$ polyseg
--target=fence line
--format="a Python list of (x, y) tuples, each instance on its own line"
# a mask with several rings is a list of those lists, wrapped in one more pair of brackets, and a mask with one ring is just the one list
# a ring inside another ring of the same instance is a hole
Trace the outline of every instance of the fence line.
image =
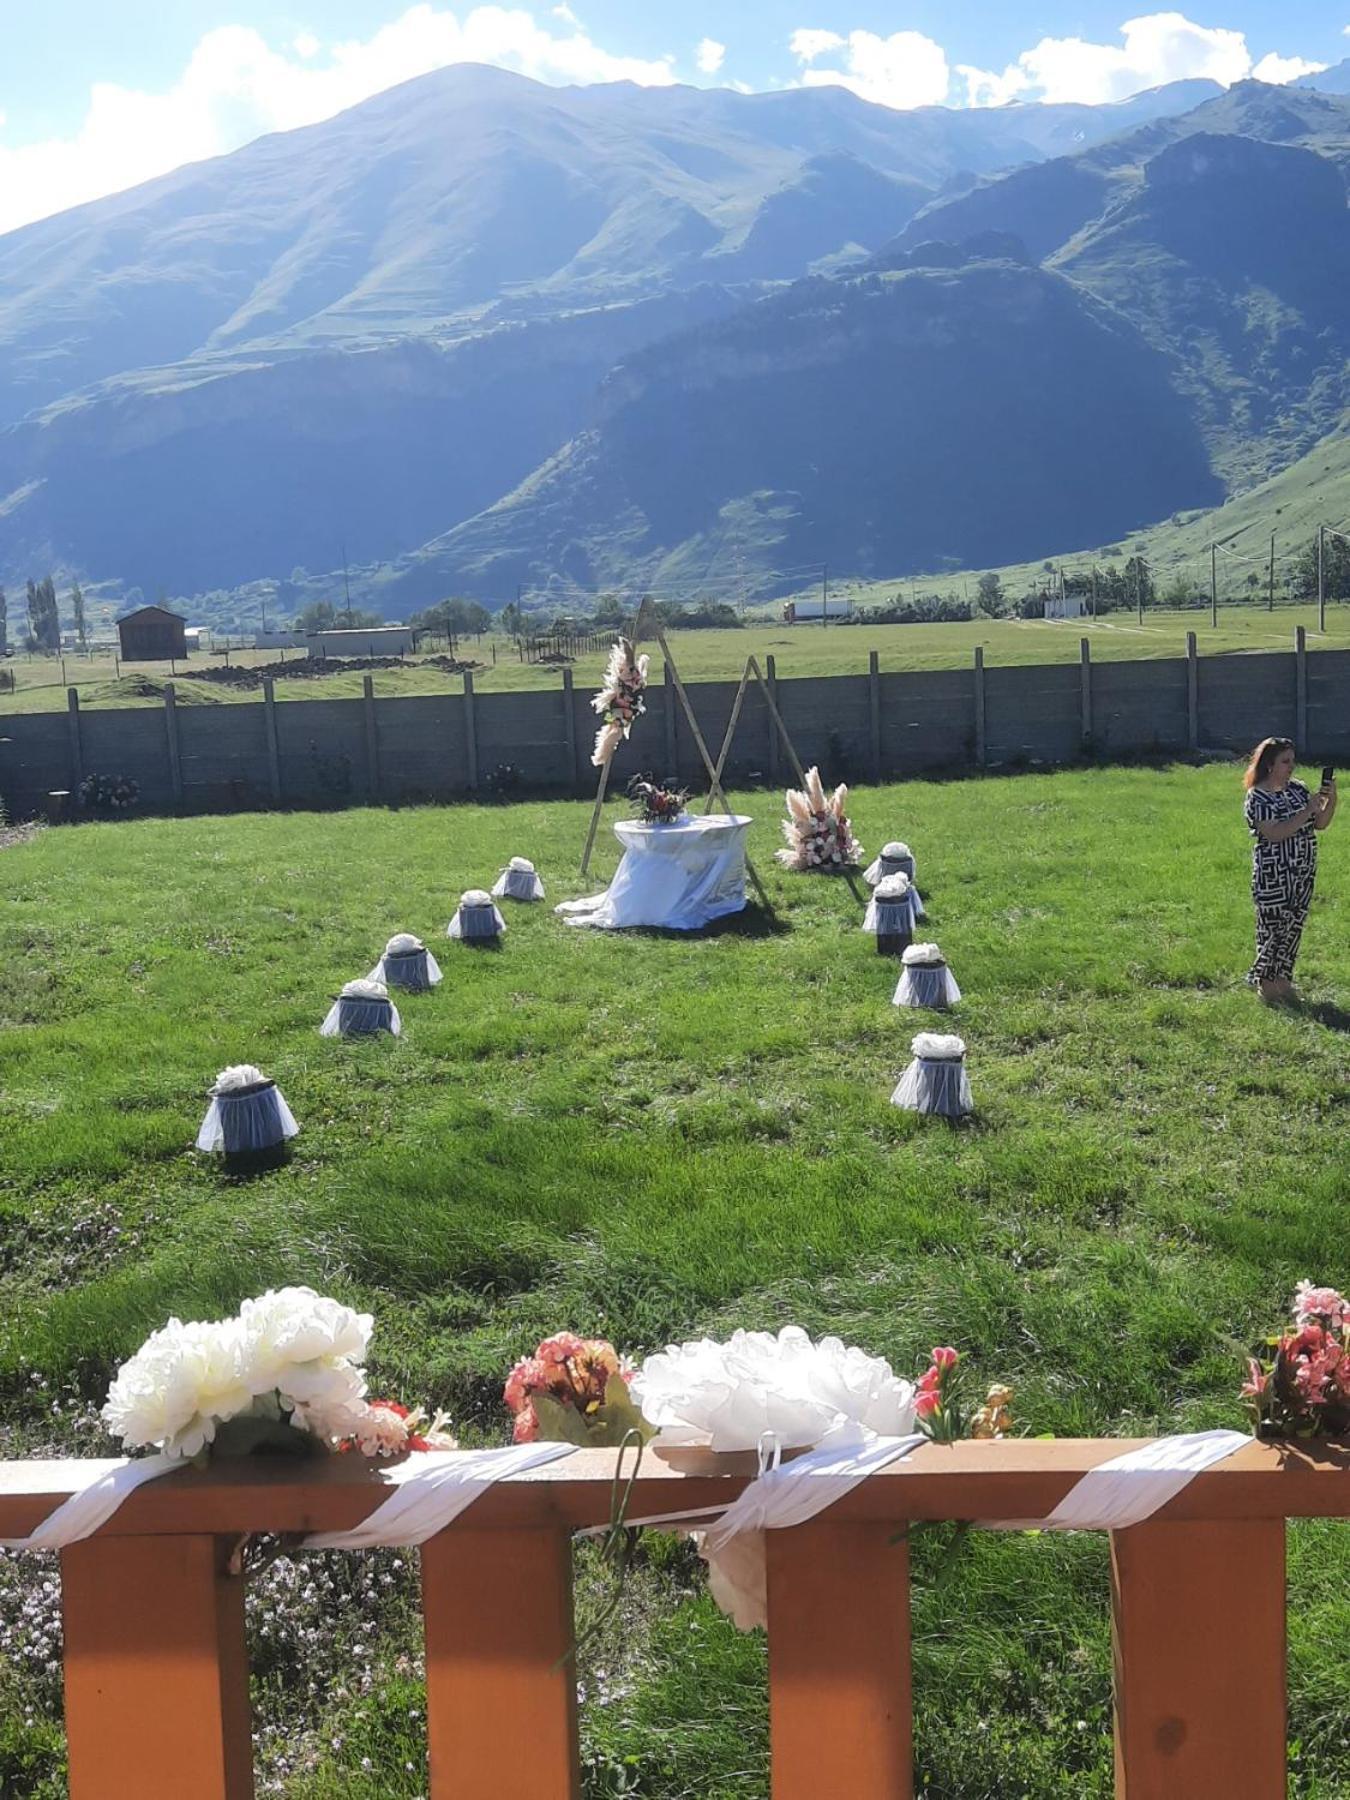
[[(62, 816), (85, 775), (126, 776), (138, 784), (140, 810), (192, 812), (453, 799), (483, 791), (501, 799), (531, 788), (573, 794), (590, 788), (591, 771), (583, 749), (596, 728), (588, 693), (578, 693), (565, 665), (560, 689), (476, 693), (469, 674), (459, 694), (379, 698), (370, 676), (359, 699), (278, 702), (267, 679), (259, 700), (214, 707), (179, 706), (168, 682), (161, 708), (82, 709), (72, 687), (66, 712), (8, 716), (0, 738), (0, 799), (13, 816)], [(1201, 658), (1196, 632), (1188, 632), (1185, 658), (1093, 662), (1086, 637), (1077, 663), (993, 667), (976, 648), (972, 666), (928, 671), (884, 672), (875, 653), (860, 673), (779, 680), (771, 654), (764, 673), (804, 763), (817, 763), (832, 780), (877, 781), (935, 771), (1065, 764), (1080, 758), (1245, 750), (1266, 734), (1289, 735), (1309, 757), (1350, 758), (1350, 650), (1309, 651), (1303, 626), (1288, 651)], [(646, 716), (616, 755), (615, 786), (640, 770), (699, 783), (703, 776), (690, 733), (679, 729), (669, 684), (650, 685)], [(728, 764), (729, 779), (748, 784), (777, 778), (777, 749), (763, 697), (756, 688), (746, 699)], [(723, 681), (687, 684), (704, 735), (721, 739), (738, 685)]]

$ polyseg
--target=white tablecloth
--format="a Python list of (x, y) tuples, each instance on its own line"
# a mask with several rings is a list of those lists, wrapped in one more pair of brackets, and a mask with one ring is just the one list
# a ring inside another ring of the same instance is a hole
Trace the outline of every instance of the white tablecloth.
[(745, 907), (745, 836), (750, 820), (749, 816), (684, 816), (679, 822), (649, 826), (636, 821), (618, 821), (613, 828), (625, 851), (611, 886), (601, 895), (564, 903), (555, 909), (572, 924), (612, 928), (642, 926), (691, 931)]

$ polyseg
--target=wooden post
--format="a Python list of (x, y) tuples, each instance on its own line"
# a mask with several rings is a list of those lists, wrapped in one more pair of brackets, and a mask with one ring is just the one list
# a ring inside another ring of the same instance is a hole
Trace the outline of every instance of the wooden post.
[(238, 1800), (250, 1800), (254, 1794), (242, 1577), (223, 1572), (226, 1541), (206, 1536), (92, 1537), (61, 1551), (65, 1655), (65, 1708), (71, 1800)]
[(380, 772), (378, 744), (376, 706), (372, 674), (366, 674), (363, 678), (363, 696), (367, 781), (368, 796), (373, 803), (380, 799)]
[(879, 653), (874, 650), (869, 653), (869, 714), (870, 736), (870, 760), (871, 778), (874, 784), (881, 784), (881, 723)]
[(68, 691), (68, 724), (71, 792), (76, 798), (84, 775), (83, 767), (78, 690), (72, 686)]
[(1116, 1800), (1285, 1800), (1285, 1525), (1281, 1519), (1142, 1524), (1111, 1536), (1116, 1729)]
[(817, 1522), (767, 1532), (772, 1800), (909, 1800), (913, 1793), (908, 1551), (888, 1525)]
[(572, 668), (565, 666), (562, 671), (562, 690), (564, 745), (569, 793), (578, 789), (578, 753), (573, 676)]
[[(768, 764), (768, 775), (772, 784), (777, 784), (779, 774), (778, 761), (778, 737), (771, 720), (769, 733)], [(774, 654), (768, 653), (765, 660), (765, 686), (769, 697), (777, 706), (776, 665)]]
[(466, 670), (463, 677), (464, 684), (466, 784), (470, 791), (476, 791), (478, 784), (478, 769), (477, 746), (474, 706), (473, 672)]
[(977, 646), (974, 651), (974, 701), (976, 765), (982, 768), (987, 765), (986, 709), (984, 650), (982, 646)]
[(570, 1539), (557, 1528), (476, 1529), (461, 1526), (430, 1539), (421, 1550), (431, 1800), (581, 1800), (573, 1634)]
[(1195, 631), (1187, 631), (1187, 698), (1188, 720), (1188, 747), (1195, 752), (1199, 746), (1198, 669), (1198, 656), (1197, 637)]
[(163, 692), (166, 739), (171, 788), (174, 805), (181, 808), (183, 800), (183, 781), (174, 684), (165, 684)]
[(1296, 722), (1295, 741), (1301, 751), (1307, 747), (1308, 698), (1306, 642), (1306, 629), (1300, 624), (1295, 631), (1296, 680)]
[(1092, 689), (1090, 651), (1090, 640), (1085, 637), (1080, 639), (1080, 693), (1081, 715), (1081, 740), (1085, 748), (1091, 745), (1093, 734)]
[(676, 701), (670, 662), (667, 658), (663, 664), (663, 710), (665, 755), (667, 767), (665, 778), (678, 783), (678, 747)]
[(711, 813), (714, 802), (714, 790), (720, 791), (721, 779), (738, 724), (752, 667), (748, 659), (736, 692), (722, 743), (713, 772), (709, 795), (703, 810), (705, 815)]
[(272, 677), (266, 676), (263, 683), (264, 720), (267, 749), (270, 793), (274, 806), (282, 803), (282, 789), (278, 730), (276, 721), (274, 683)]

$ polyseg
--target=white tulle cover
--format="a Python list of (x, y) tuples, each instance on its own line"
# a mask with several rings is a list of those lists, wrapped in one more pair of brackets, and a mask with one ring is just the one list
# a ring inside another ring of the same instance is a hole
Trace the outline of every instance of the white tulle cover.
[(745, 907), (745, 836), (751, 820), (748, 816), (697, 815), (668, 824), (647, 825), (637, 821), (619, 821), (613, 828), (625, 852), (611, 885), (602, 895), (564, 903), (555, 909), (570, 924), (604, 928), (647, 927), (692, 931)]
[(368, 979), (411, 992), (424, 992), (443, 981), (442, 971), (431, 952), (422, 945), (418, 949), (394, 951), (387, 948), (380, 960), (370, 972)]
[(955, 977), (944, 962), (909, 964), (906, 950), (903, 970), (893, 998), (893, 1005), (932, 1010), (945, 1010), (960, 1001), (961, 993)]
[(914, 1039), (911, 1046), (914, 1059), (906, 1069), (892, 1095), (892, 1104), (909, 1110), (951, 1118), (966, 1116), (974, 1111), (973, 1100), (964, 1062), (965, 1046), (959, 1037), (920, 1033)]
[(483, 890), (473, 890), (462, 898), (459, 906), (447, 929), (447, 936), (454, 940), (483, 942), (494, 939), (506, 930), (506, 922), (491, 896)]
[(397, 1007), (387, 998), (341, 996), (333, 1003), (320, 1028), (320, 1035), (327, 1037), (372, 1035), (388, 1032), (395, 1036), (401, 1035), (401, 1020)]
[(877, 886), (866, 910), (862, 930), (891, 937), (912, 933), (916, 919), (914, 904), (914, 890), (902, 872), (884, 877)]
[(207, 1152), (222, 1150), (228, 1154), (255, 1152), (269, 1149), (299, 1133), (299, 1127), (279, 1089), (271, 1082), (257, 1090), (215, 1094), (212, 1098), (196, 1140), (196, 1149)]
[(864, 872), (864, 879), (872, 886), (889, 875), (903, 873), (913, 882), (916, 868), (915, 859), (908, 845), (898, 841), (892, 841), (883, 846), (882, 850)]
[(512, 857), (491, 890), (492, 897), (506, 897), (521, 901), (539, 901), (545, 899), (545, 888), (532, 862), (522, 857)]

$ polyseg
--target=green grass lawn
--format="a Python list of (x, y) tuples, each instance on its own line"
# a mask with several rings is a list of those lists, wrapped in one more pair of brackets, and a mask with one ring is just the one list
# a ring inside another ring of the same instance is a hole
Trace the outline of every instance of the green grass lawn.
[[(968, 666), (980, 646), (989, 666), (1079, 661), (1081, 638), (1090, 639), (1093, 659), (1110, 660), (1185, 656), (1187, 631), (1196, 631), (1201, 655), (1293, 649), (1295, 626), (1307, 628), (1309, 648), (1350, 648), (1350, 604), (1329, 606), (1326, 633), (1318, 633), (1316, 606), (1222, 608), (1214, 630), (1207, 612), (1147, 611), (1143, 624), (1126, 611), (1081, 621), (982, 619), (965, 624), (821, 626), (752, 620), (742, 629), (674, 632), (669, 638), (682, 678), (693, 682), (738, 679), (748, 655), (774, 656), (780, 678), (865, 673), (870, 652), (877, 651), (883, 672)], [(66, 658), (66, 684), (54, 659), (11, 658), (17, 691), (0, 695), (0, 728), (5, 714), (66, 709), (66, 685), (78, 686), (82, 708), (157, 705), (169, 665), (134, 665), (117, 675), (112, 657)], [(559, 667), (523, 663), (509, 638), (463, 639), (458, 654), (481, 665), (474, 678), (477, 692), (559, 687)], [(391, 696), (462, 691), (462, 679), (414, 658), (401, 667), (373, 672), (376, 695)], [(260, 699), (259, 691), (200, 680), (198, 672), (222, 659), (195, 655), (172, 676), (179, 703), (212, 705)], [(275, 681), (277, 700), (361, 697), (364, 673), (354, 670), (322, 678)], [(574, 680), (583, 691), (598, 688), (606, 654), (582, 655), (573, 666)], [(251, 665), (276, 660), (276, 652), (231, 652), (231, 661)], [(878, 585), (864, 596), (873, 605), (906, 588), (896, 583)], [(652, 645), (653, 679), (662, 678), (662, 653)], [(920, 582), (922, 592), (941, 584)]]
[[(1239, 1424), (1240, 1349), (1276, 1323), (1299, 1276), (1346, 1283), (1350, 824), (1328, 833), (1303, 965), (1304, 1011), (1266, 1012), (1241, 983), (1251, 951), (1246, 848), (1235, 767), (1100, 770), (859, 790), (854, 820), (870, 854), (893, 835), (913, 843), (932, 927), (968, 997), (959, 1014), (979, 1116), (968, 1130), (918, 1120), (887, 1105), (920, 1017), (889, 1006), (896, 972), (861, 931), (862, 885), (778, 870), (778, 795), (740, 796), (771, 906), (698, 938), (569, 929), (548, 907), (513, 907), (500, 952), (471, 952), (442, 936), (460, 890), (490, 880), (513, 852), (536, 859), (554, 901), (573, 894), (587, 808), (579, 803), (150, 821), (51, 830), (0, 854), (0, 1454), (101, 1446), (90, 1418), (114, 1364), (170, 1313), (209, 1317), (268, 1284), (308, 1281), (376, 1312), (376, 1386), (449, 1407), (468, 1441), (504, 1441), (500, 1384), (512, 1359), (557, 1326), (604, 1334), (634, 1353), (686, 1335), (792, 1322), (838, 1333), (914, 1372), (935, 1342), (963, 1345), (984, 1377), (1012, 1380), (1023, 1430), (1073, 1435)], [(1082, 1799), (1110, 1794), (1108, 1574), (1104, 1539), (976, 1538), (949, 1573), (934, 1539), (915, 1549), (919, 1792), (941, 1800)], [(406, 1800), (424, 1792), (412, 1572), (401, 1560), (328, 1557), (274, 1564), (253, 1607), (267, 1791), (299, 1800)], [(759, 1800), (766, 1793), (763, 1642), (739, 1637), (710, 1605), (688, 1548), (653, 1537), (623, 1605), (582, 1668), (588, 1800)], [(1308, 1800), (1350, 1793), (1350, 1547), (1342, 1527), (1314, 1523), (1291, 1532), (1292, 1791)], [(276, 1075), (303, 1129), (290, 1167), (238, 1186), (190, 1149), (215, 1070), (247, 1059)], [(59, 1742), (54, 1684), (31, 1642), (0, 1624), (0, 1794), (54, 1800)], [(336, 984), (367, 970), (396, 928), (434, 942), (446, 983), (403, 1004), (403, 1039), (351, 1045), (316, 1035)], [(31, 1573), (0, 1557), (0, 1623)], [(582, 1554), (582, 1602), (594, 1604), (597, 1572)]]

